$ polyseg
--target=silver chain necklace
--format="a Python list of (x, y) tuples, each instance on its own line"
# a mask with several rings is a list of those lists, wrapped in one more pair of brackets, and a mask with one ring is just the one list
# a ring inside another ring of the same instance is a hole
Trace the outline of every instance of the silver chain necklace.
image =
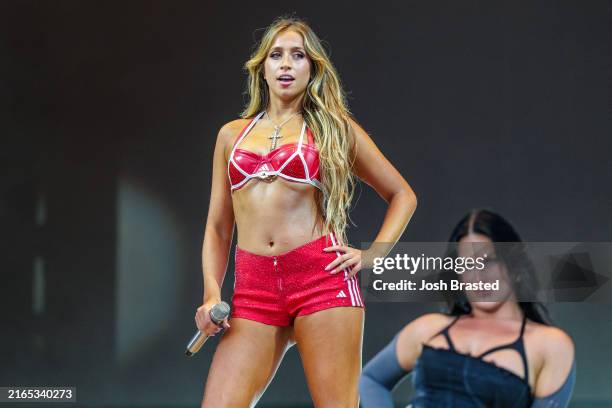
[(296, 112), (280, 124), (277, 125), (274, 121), (272, 121), (268, 114), (267, 110), (266, 109), (265, 114), (268, 119), (273, 124), (274, 128), (274, 133), (270, 136), (267, 138), (271, 139), (271, 146), (270, 151), (273, 151), (277, 146), (277, 140), (283, 137), (280, 134), (281, 127), (300, 112)]

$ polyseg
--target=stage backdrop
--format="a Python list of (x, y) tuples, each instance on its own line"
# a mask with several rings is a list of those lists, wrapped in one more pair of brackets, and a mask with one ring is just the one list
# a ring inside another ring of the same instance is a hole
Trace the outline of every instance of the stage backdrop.
[[(216, 133), (225, 122), (236, 119), (244, 104), (245, 75), (242, 67), (262, 29), (278, 15), (293, 12), (306, 19), (328, 44), (356, 118), (415, 189), (420, 204), (402, 239), (412, 241), (445, 241), (457, 220), (472, 207), (489, 207), (509, 218), (527, 241), (610, 241), (612, 229), (610, 79), (611, 10), (607, 1), (451, 1), (306, 2), (116, 1), (54, 1), (14, 0), (1, 2), (0, 122), (3, 136), (0, 210), (4, 235), (1, 295), (0, 385), (77, 385), (79, 406), (197, 406), (216, 340), (191, 360), (183, 356), (184, 346), (195, 330), (193, 315), (203, 296), (200, 254), (210, 189), (211, 161)], [(611, 376), (612, 304), (551, 304), (553, 319), (571, 334), (576, 343), (578, 371), (573, 407), (607, 406), (612, 403)], [(363, 358), (366, 362), (405, 324), (438, 304), (368, 304)], [(263, 407), (296, 407), (311, 405), (297, 351), (291, 350), (259, 405)], [(367, 185), (360, 185), (352, 216), (357, 225), (348, 232), (353, 246), (373, 239), (384, 215), (385, 205)], [(397, 394), (398, 401), (407, 402), (412, 388), (406, 381)], [(223, 288), (228, 300), (233, 282), (231, 268)]]

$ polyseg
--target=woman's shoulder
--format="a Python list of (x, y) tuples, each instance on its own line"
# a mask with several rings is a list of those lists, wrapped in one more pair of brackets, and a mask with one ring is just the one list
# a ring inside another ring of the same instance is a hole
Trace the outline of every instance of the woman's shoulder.
[(230, 140), (232, 141), (242, 130), (246, 126), (247, 126), (250, 121), (250, 119), (237, 118), (226, 123), (220, 128), (219, 133), (219, 138), (226, 141)]
[(575, 372), (575, 347), (572, 338), (563, 330), (559, 328), (529, 321), (526, 330), (526, 335), (531, 336), (531, 340), (526, 345), (530, 355), (535, 356), (535, 362), (536, 384), (535, 393), (536, 397), (546, 397), (558, 392), (563, 385), (570, 381), (570, 390), (573, 385), (571, 377), (572, 373)]
[(537, 339), (537, 343), (546, 346), (542, 348), (553, 355), (566, 354), (573, 355), (575, 346), (573, 341), (570, 335), (559, 327), (542, 324), (533, 321), (529, 321), (527, 328), (528, 331), (534, 339)]
[(422, 345), (446, 327), (452, 322), (454, 317), (440, 313), (429, 313), (415, 319), (404, 327), (400, 332), (397, 339), (397, 352), (399, 364), (406, 370), (411, 370), (420, 354), (422, 349)]
[(454, 320), (455, 316), (442, 313), (428, 313), (415, 319), (406, 325), (400, 332), (400, 336), (404, 338), (408, 338), (419, 341), (425, 341), (442, 330)]
[(239, 133), (247, 126), (251, 119), (245, 119), (239, 118), (226, 123), (221, 127), (218, 133), (216, 142), (218, 148), (221, 148), (227, 158), (232, 147), (237, 138)]
[[(529, 320), (525, 332), (525, 345), (532, 355), (536, 357), (536, 367), (539, 367), (538, 372), (542, 372), (543, 368), (546, 368), (545, 372), (555, 371), (560, 373), (559, 381), (564, 378), (572, 366), (575, 359), (575, 348), (574, 343), (570, 335), (560, 328), (539, 323)], [(551, 388), (556, 389), (556, 386)]]

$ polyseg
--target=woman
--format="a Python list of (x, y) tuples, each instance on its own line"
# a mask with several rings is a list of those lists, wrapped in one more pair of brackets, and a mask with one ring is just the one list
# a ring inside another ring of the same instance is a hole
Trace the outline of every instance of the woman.
[(268, 27), (252, 56), (245, 65), (249, 75), (249, 102), (240, 119), (228, 123), (220, 129), (215, 148), (211, 196), (203, 247), (204, 299), (195, 316), (198, 329), (211, 336), (221, 330), (211, 322), (207, 311), (220, 300), (220, 290), (225, 273), (235, 222), (237, 229), (236, 264), (231, 326), (224, 321), (225, 332), (216, 350), (205, 387), (202, 407), (253, 406), (271, 380), (285, 352), (292, 344), (297, 343), (311, 396), (316, 406), (357, 406), (363, 324), (363, 302), (355, 275), (361, 268), (361, 251), (343, 244), (355, 175), (371, 186), (390, 205), (375, 242), (396, 243), (416, 208), (415, 195), (405, 180), (385, 158), (366, 133), (350, 116), (337, 74), (318, 38), (308, 25), (297, 19), (281, 18)]
[[(469, 258), (484, 257), (484, 269), (478, 275), (501, 281), (499, 292), (473, 292), (463, 293), (449, 302), (450, 314), (428, 314), (411, 322), (379, 353), (365, 366), (360, 383), (361, 404), (366, 408), (394, 407), (390, 391), (405, 375), (412, 371), (415, 393), (411, 407), (565, 407), (569, 401), (575, 378), (574, 347), (571, 339), (564, 331), (549, 324), (545, 308), (540, 303), (521, 301), (534, 299), (535, 279), (532, 266), (525, 254), (521, 239), (510, 224), (500, 216), (487, 210), (478, 210), (466, 215), (455, 228), (450, 239), (455, 248), (450, 255)], [(473, 278), (467, 272), (460, 278), (464, 282)], [(494, 245), (495, 241), (507, 244)]]

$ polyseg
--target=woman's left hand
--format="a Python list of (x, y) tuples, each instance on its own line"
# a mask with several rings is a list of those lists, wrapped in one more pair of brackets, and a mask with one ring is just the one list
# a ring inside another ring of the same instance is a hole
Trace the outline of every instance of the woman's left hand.
[(335, 245), (323, 249), (326, 252), (336, 251), (343, 254), (339, 256), (324, 269), (328, 270), (332, 275), (347, 269), (348, 274), (345, 278), (345, 280), (355, 275), (362, 267), (362, 251), (358, 249), (344, 245)]

